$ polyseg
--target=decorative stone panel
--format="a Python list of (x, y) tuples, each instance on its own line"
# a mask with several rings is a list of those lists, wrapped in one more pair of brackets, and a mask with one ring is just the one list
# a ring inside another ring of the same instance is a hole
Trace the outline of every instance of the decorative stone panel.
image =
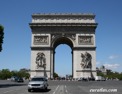
[(78, 41), (79, 45), (93, 45), (93, 36), (78, 36)]
[(48, 36), (34, 36), (34, 45), (42, 45), (49, 44), (49, 40)]

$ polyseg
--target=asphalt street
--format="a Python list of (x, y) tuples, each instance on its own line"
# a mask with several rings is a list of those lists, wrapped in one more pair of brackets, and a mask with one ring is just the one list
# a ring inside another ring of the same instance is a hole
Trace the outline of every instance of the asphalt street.
[[(3, 80), (0, 80), (0, 94), (122, 94), (122, 81), (90, 81), (86, 82), (80, 81), (81, 82), (75, 81), (48, 81), (49, 85), (48, 90), (46, 91), (42, 90), (38, 91), (28, 92), (27, 87), (28, 81), (23, 82), (25, 83), (20, 83)], [(118, 91), (114, 92), (108, 92), (103, 90), (105, 89), (109, 90), (110, 89), (115, 89)], [(93, 91), (91, 92), (92, 89), (100, 89), (103, 91), (97, 91), (93, 92)]]

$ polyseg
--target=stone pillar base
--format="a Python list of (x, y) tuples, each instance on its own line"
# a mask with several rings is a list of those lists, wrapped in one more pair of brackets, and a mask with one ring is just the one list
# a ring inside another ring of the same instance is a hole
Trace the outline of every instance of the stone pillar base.
[(76, 71), (78, 76), (78, 78), (81, 77), (89, 78), (87, 77), (95, 78), (96, 74), (95, 75), (96, 71), (97, 70), (86, 69), (82, 69), (84, 70), (78, 70)]
[(48, 70), (40, 70), (36, 69), (38, 70), (32, 70), (30, 71), (31, 77), (38, 76), (44, 76), (50, 78), (50, 71)]

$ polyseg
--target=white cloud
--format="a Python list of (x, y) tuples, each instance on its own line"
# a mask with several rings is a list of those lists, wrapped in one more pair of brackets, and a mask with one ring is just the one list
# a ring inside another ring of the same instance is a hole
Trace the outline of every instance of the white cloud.
[(110, 57), (109, 55), (109, 59), (115, 59), (119, 57), (120, 56), (115, 55), (111, 55)]
[(117, 64), (104, 64), (105, 68), (111, 69), (115, 69), (119, 67), (121, 65)]
[(97, 65), (101, 64), (101, 62), (97, 61), (96, 63)]

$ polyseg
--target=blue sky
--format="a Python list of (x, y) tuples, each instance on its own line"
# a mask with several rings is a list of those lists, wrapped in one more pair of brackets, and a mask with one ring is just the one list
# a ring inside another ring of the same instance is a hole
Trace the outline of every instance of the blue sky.
[[(0, 24), (2, 24), (5, 28), (4, 32), (5, 32), (3, 48), (2, 52), (0, 52), (0, 70), (4, 68), (7, 68), (11, 70), (18, 70), (22, 68), (30, 68), (30, 55), (31, 49), (30, 51), (31, 41), (31, 30), (29, 26), (29, 24), (31, 21), (31, 15), (34, 13), (94, 13), (96, 16), (96, 21), (98, 24), (98, 26), (96, 30), (96, 45), (97, 47), (96, 52), (97, 62), (97, 66), (105, 65), (108, 68), (112, 69), (113, 71), (117, 71), (122, 72), (122, 41), (121, 43), (122, 37), (122, 23), (121, 25), (122, 19), (122, 10), (121, 12), (122, 6), (122, 0), (0, 0)], [(56, 64), (55, 69), (58, 74), (59, 72), (59, 75), (69, 74), (73, 71), (71, 71), (72, 67), (71, 63), (72, 59), (71, 54), (71, 49), (69, 46), (65, 45), (59, 45), (56, 49)], [(62, 67), (65, 63), (65, 68), (64, 66), (62, 70)], [(63, 57), (60, 56), (65, 56)], [(63, 62), (64, 64), (61, 63)]]

